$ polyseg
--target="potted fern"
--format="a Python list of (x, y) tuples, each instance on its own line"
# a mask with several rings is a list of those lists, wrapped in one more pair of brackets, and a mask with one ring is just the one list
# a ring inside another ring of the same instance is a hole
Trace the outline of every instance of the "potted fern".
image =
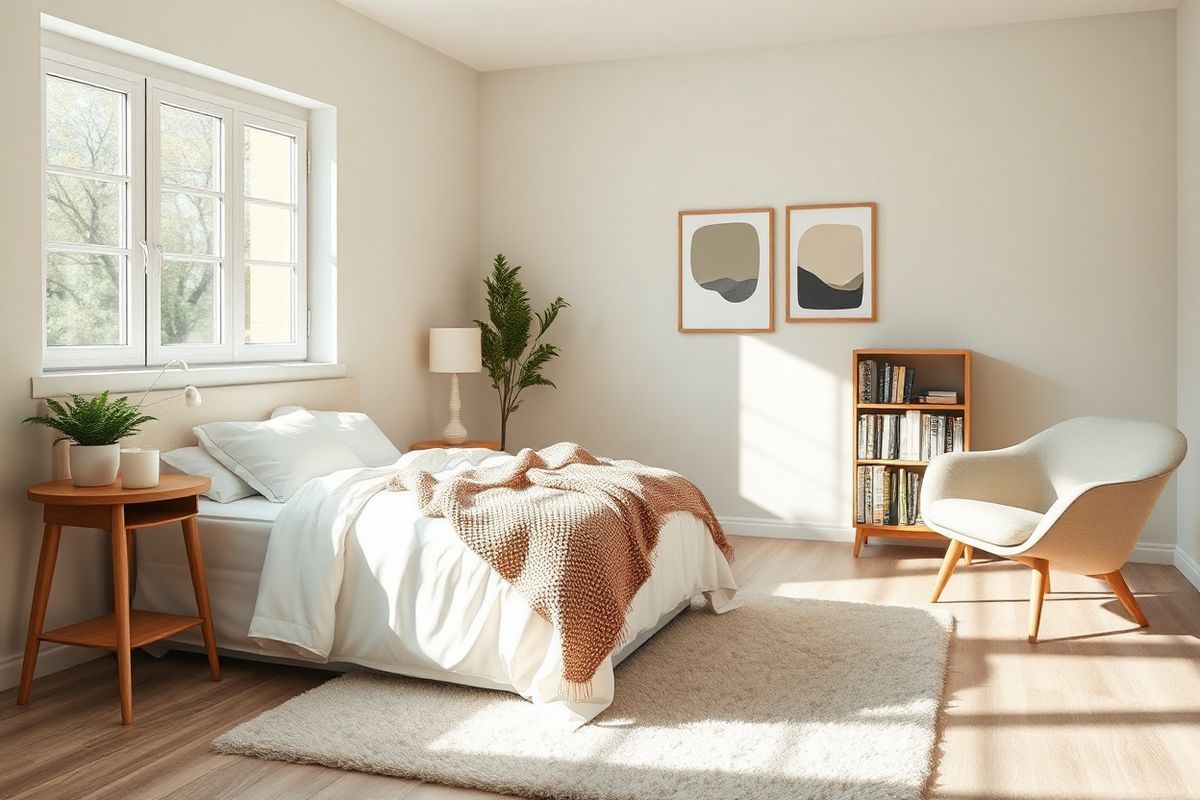
[[(555, 320), (561, 310), (570, 305), (560, 296), (539, 313), (532, 312), (528, 295), (519, 277), (520, 265), (510, 265), (501, 253), (494, 258), (492, 273), (485, 280), (489, 321), (474, 320), (481, 331), (481, 347), (482, 363), (500, 397), (500, 444), (502, 450), (506, 448), (507, 426), (510, 415), (520, 407), (522, 391), (533, 386), (557, 386), (542, 375), (542, 368), (561, 353), (555, 345), (542, 341), (543, 336)], [(535, 317), (537, 322), (536, 334), (533, 330)]]
[(113, 483), (116, 479), (120, 463), (120, 440), (138, 434), (142, 425), (156, 418), (142, 413), (140, 406), (131, 405), (125, 396), (109, 401), (109, 392), (105, 391), (89, 400), (79, 395), (72, 395), (62, 403), (52, 399), (46, 401), (49, 411), (48, 415), (27, 417), (23, 422), (48, 428), (60, 434), (55, 443), (70, 439), (69, 460), (72, 479), (76, 486), (101, 486)]

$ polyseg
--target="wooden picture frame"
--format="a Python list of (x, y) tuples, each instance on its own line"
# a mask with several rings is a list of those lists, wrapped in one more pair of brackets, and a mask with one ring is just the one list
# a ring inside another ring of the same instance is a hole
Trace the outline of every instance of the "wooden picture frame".
[[(874, 322), (877, 318), (877, 204), (873, 202), (791, 205), (786, 207), (785, 304), (785, 320), (790, 323), (811, 322)], [(809, 262), (810, 271), (800, 264), (799, 248), (804, 237), (819, 226), (827, 230), (819, 241), (806, 244), (810, 258), (827, 260), (820, 268)], [(849, 288), (858, 276), (848, 276), (852, 270), (854, 240), (845, 229), (856, 226), (863, 234), (860, 241), (861, 281), (856, 288)], [(859, 303), (853, 306), (845, 305), (856, 297)]]
[[(774, 265), (774, 208), (747, 208), (679, 211), (678, 220), (677, 326), (679, 333), (769, 333), (775, 330)], [(750, 226), (753, 235), (743, 227)]]

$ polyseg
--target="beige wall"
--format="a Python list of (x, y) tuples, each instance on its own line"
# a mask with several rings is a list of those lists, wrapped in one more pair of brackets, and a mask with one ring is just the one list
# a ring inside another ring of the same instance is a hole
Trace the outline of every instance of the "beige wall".
[(1178, 537), (1180, 554), (1176, 564), (1200, 587), (1200, 493), (1197, 489), (1200, 478), (1200, 306), (1200, 198), (1200, 7), (1195, 0), (1182, 0), (1177, 12), (1178, 66), (1178, 416), (1179, 427), (1191, 441), (1193, 453), (1181, 467), (1178, 477)]
[[(843, 535), (849, 506), (849, 351), (868, 346), (963, 347), (975, 349), (975, 446), (1004, 446), (1068, 416), (1107, 413), (1175, 422), (1175, 31), (1172, 11), (729, 52), (490, 73), (481, 77), (481, 265), (498, 250), (525, 266), (528, 285), (539, 302), (560, 293), (573, 303), (551, 337), (565, 352), (548, 371), (560, 390), (532, 390), (510, 429), (514, 447), (572, 438), (600, 451), (670, 465), (693, 477), (738, 531)], [(861, 200), (879, 202), (879, 322), (793, 325), (783, 323), (783, 275), (777, 275), (777, 331), (767, 336), (676, 334), (676, 212), (681, 209), (776, 207), (776, 268), (782, 260), (784, 205)], [(1174, 543), (1175, 500), (1172, 488), (1143, 540)]]
[[(40, 370), (39, 269), (39, 11), (335, 105), (338, 113), (338, 240), (337, 251), (340, 358), (360, 383), (362, 403), (397, 442), (427, 437), (442, 426), (445, 386), (425, 371), (424, 332), (427, 327), (469, 322), (477, 299), (478, 73), (327, 0), (208, 0), (201, 2), (130, 0), (7, 0), (0, 4), (0, 154), (0, 241), (5, 242), (5, 290), (0, 296), (0, 419), (0, 484), (6, 488), (0, 495), (0, 688), (11, 682), (19, 665), (37, 548), (38, 512), (24, 501), (24, 485), (45, 475), (47, 459), (41, 437), (16, 423), (37, 407), (30, 397), (29, 378)], [(108, 602), (103, 544), (93, 535), (75, 532), (64, 541), (48, 622), (57, 624), (97, 612)]]

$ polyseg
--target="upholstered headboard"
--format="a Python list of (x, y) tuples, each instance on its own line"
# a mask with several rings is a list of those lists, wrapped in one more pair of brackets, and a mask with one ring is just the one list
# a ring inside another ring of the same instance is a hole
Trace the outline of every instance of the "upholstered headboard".
[[(284, 405), (302, 405), (311, 409), (348, 411), (361, 410), (358, 381), (351, 378), (317, 380), (201, 388), (203, 401), (201, 407), (188, 407), (181, 396), (154, 405), (149, 404), (180, 393), (180, 388), (152, 392), (147, 399), (146, 412), (157, 419), (145, 425), (139, 435), (123, 441), (124, 446), (157, 448), (164, 451), (197, 444), (197, 440), (192, 430), (194, 426), (215, 421), (237, 421), (266, 419), (275, 408)], [(68, 443), (63, 442), (54, 448), (46, 476), (51, 478), (65, 475)], [(139, 401), (142, 396), (141, 392), (127, 393), (131, 403)], [(47, 444), (56, 437), (50, 431), (43, 431)], [(45, 413), (45, 404), (40, 402), (38, 413)]]
[[(129, 446), (156, 447), (163, 451), (196, 444), (196, 438), (192, 431), (194, 426), (213, 421), (266, 419), (278, 406), (293, 404), (315, 409), (342, 410), (359, 410), (359, 388), (357, 380), (350, 378), (202, 388), (202, 406), (194, 408), (187, 406), (181, 397), (148, 407), (146, 412), (158, 418), (144, 427), (142, 433), (126, 441)], [(151, 392), (146, 404), (180, 393), (178, 389)], [(140, 393), (131, 393), (130, 399), (133, 403), (141, 397)]]

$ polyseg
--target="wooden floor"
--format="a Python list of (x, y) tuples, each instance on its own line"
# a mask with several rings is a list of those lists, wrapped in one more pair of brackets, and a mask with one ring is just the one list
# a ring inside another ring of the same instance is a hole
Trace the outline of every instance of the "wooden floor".
[[(1030, 798), (1065, 800), (1180, 800), (1200, 797), (1200, 596), (1172, 566), (1131, 565), (1125, 573), (1153, 627), (1137, 630), (1101, 581), (1055, 573), (1037, 646), (1025, 643), (1028, 569), (1005, 562), (989, 562), (978, 557), (975, 566), (957, 570), (939, 604), (957, 617), (945, 713), (929, 797), (962, 800), (1012, 800)], [(241, 798), (248, 800), (406, 800), (488, 798), (493, 795), (335, 770), (213, 754), (207, 748), (213, 736), (329, 678), (328, 673), (223, 659), (224, 681), (209, 683), (204, 658), (174, 653), (161, 661), (140, 655), (134, 666), (135, 726), (119, 727), (114, 661), (106, 657), (36, 681), (31, 705), (18, 708), (13, 690), (0, 693), (0, 798), (66, 799)], [(869, 545), (860, 560), (851, 559), (848, 544), (739, 538), (735, 571), (745, 588), (765, 593), (896, 604), (924, 604), (940, 561), (940, 550)]]

